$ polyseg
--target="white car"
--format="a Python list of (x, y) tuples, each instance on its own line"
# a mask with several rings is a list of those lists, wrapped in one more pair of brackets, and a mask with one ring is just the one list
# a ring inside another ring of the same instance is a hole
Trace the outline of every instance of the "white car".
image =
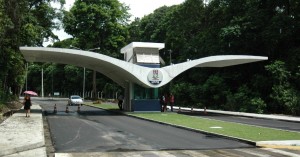
[(78, 105), (78, 106), (83, 104), (83, 100), (80, 96), (76, 95), (71, 95), (68, 101), (68, 105), (72, 106), (73, 105)]

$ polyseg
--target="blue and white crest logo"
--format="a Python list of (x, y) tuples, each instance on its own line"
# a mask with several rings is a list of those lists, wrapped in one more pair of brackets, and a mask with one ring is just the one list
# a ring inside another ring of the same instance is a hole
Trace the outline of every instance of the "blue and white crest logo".
[(161, 71), (157, 69), (154, 69), (150, 71), (147, 78), (148, 78), (148, 81), (152, 84), (156, 85), (161, 83), (163, 78), (162, 72)]

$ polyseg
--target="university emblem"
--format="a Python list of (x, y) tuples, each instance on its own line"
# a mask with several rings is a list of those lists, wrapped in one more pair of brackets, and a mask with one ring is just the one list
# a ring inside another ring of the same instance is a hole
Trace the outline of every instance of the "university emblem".
[(147, 78), (148, 78), (148, 80), (150, 83), (155, 85), (160, 84), (163, 78), (162, 72), (161, 71), (157, 69), (154, 69), (150, 71)]

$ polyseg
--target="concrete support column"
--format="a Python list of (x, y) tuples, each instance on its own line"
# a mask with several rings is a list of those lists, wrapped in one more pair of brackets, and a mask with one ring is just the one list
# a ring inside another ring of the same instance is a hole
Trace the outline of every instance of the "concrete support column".
[(131, 82), (129, 84), (129, 96), (130, 100), (129, 98), (130, 104), (129, 106), (130, 108), (129, 107), (130, 111), (133, 111), (133, 106), (131, 105), (133, 105), (131, 100), (135, 99), (134, 98), (134, 84), (135, 83)]
[(124, 96), (123, 109), (126, 111), (132, 111), (132, 106), (131, 101), (133, 98), (134, 91), (133, 90), (133, 83), (131, 82), (127, 82), (125, 86), (124, 92)]
[(44, 87), (43, 74), (43, 69), (42, 67), (41, 78), (41, 95), (43, 99), (44, 97)]

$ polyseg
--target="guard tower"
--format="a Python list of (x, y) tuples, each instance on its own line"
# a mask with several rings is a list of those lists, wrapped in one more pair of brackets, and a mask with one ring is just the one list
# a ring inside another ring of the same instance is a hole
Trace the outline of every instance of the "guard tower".
[[(124, 109), (128, 111), (161, 111), (161, 107), (159, 101), (158, 88), (147, 88), (135, 83), (126, 80), (127, 83), (125, 87), (125, 92)], [(124, 60), (131, 63), (151, 68), (160, 68), (160, 61), (159, 50), (164, 48), (166, 44), (162, 43), (137, 42), (133, 42), (126, 46), (121, 49), (121, 53), (124, 54)], [(146, 77), (142, 75), (138, 77)]]

